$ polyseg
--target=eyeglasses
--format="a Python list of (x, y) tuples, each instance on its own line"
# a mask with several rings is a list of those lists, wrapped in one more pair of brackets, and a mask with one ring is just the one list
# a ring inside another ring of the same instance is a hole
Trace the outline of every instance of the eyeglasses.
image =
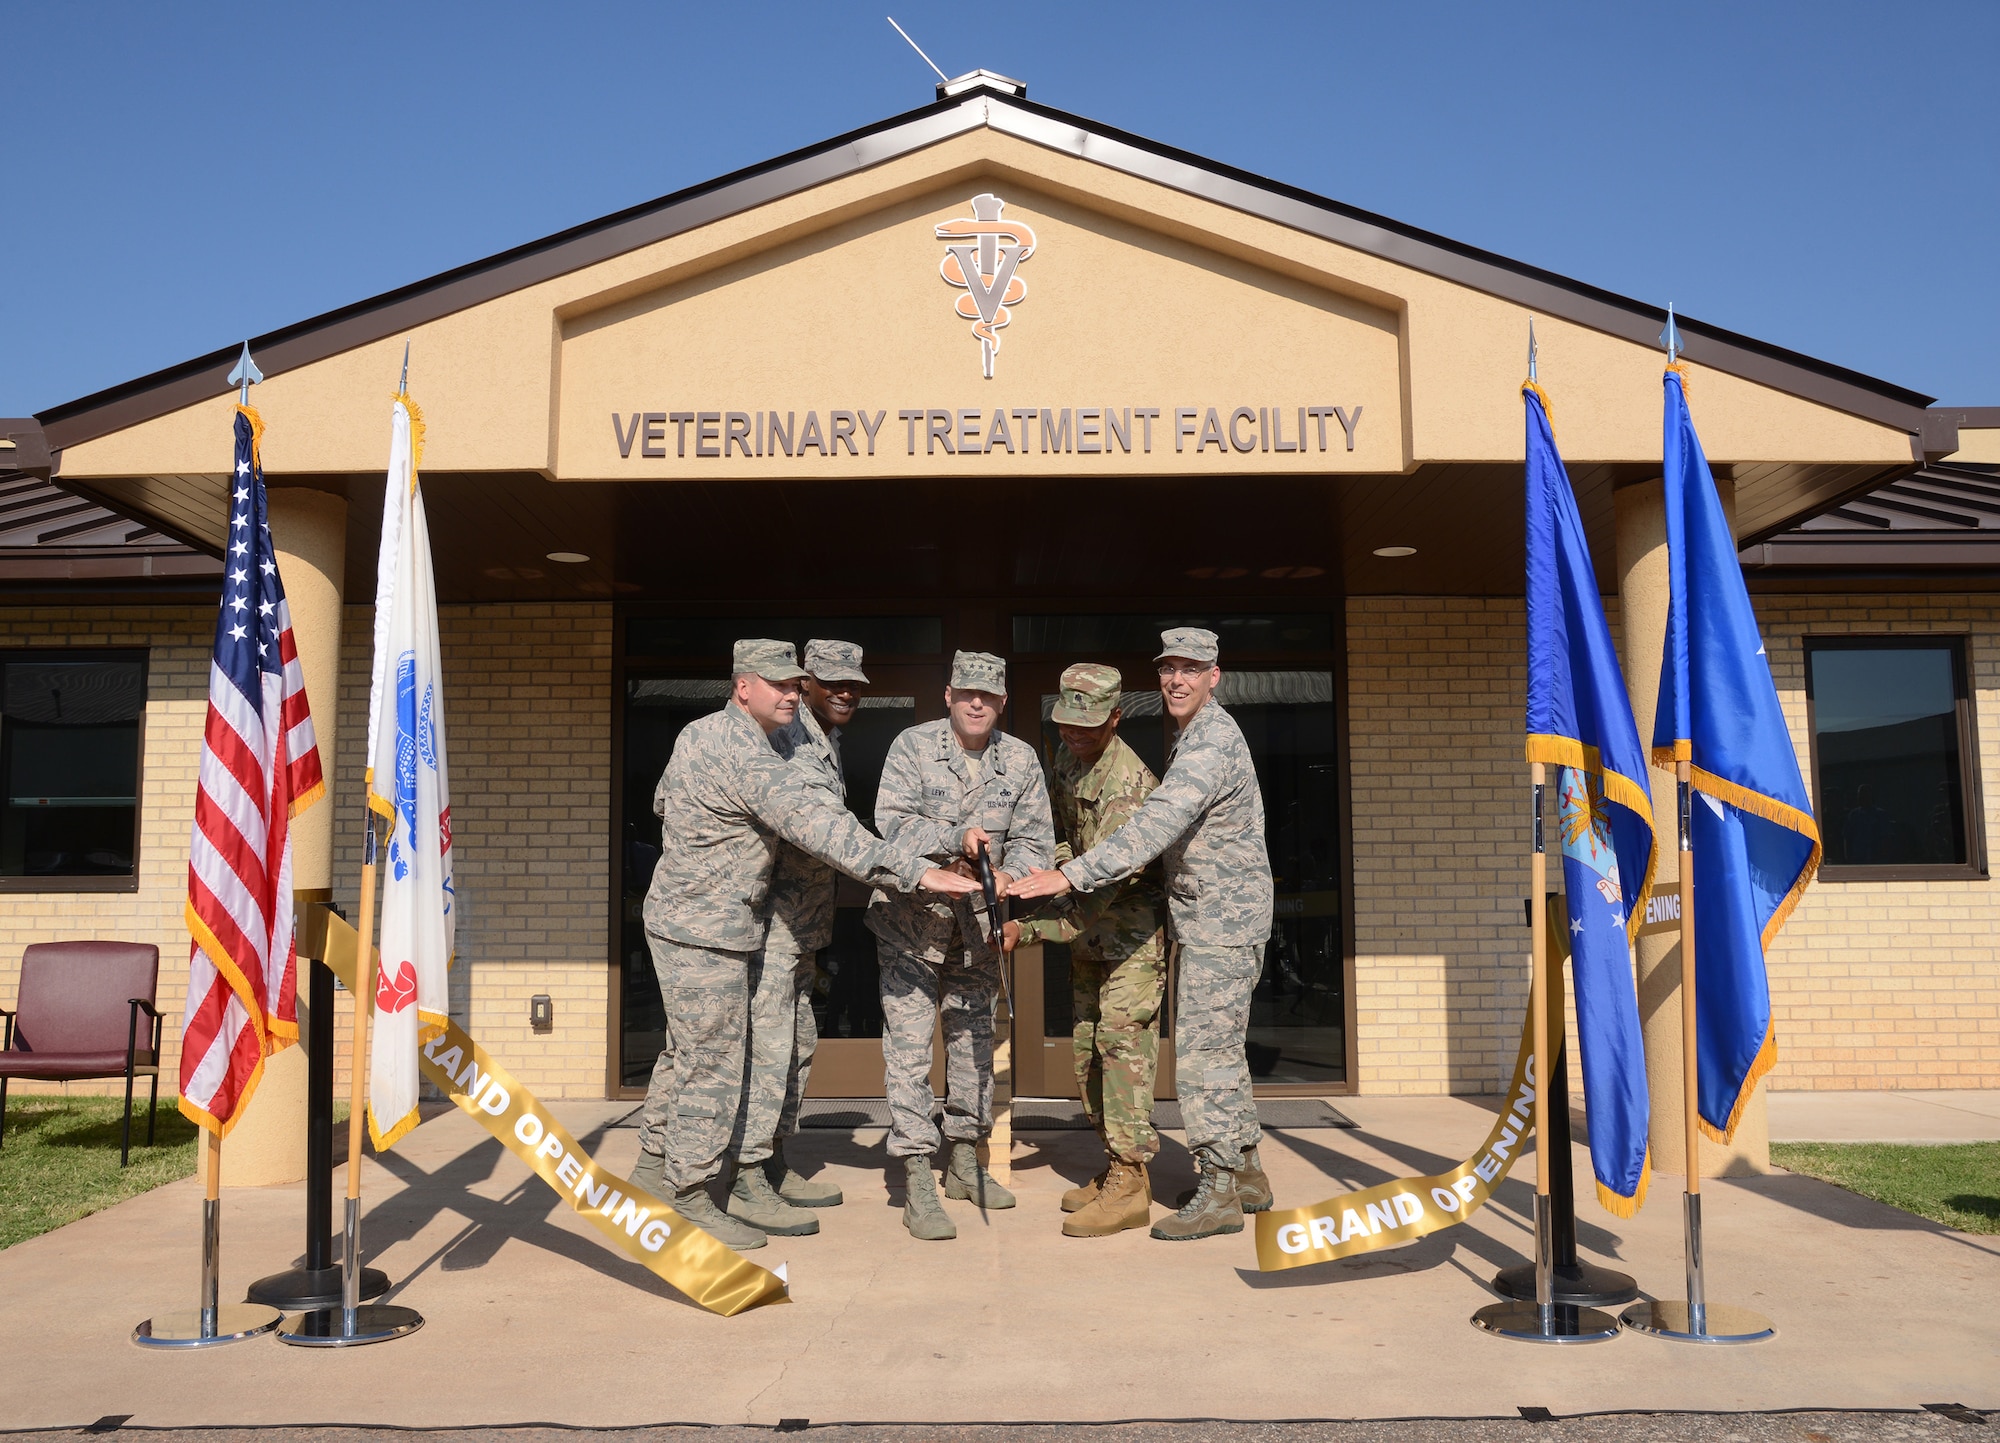
[(1198, 665), (1190, 667), (1176, 667), (1170, 664), (1162, 663), (1156, 669), (1158, 677), (1163, 680), (1178, 678), (1191, 681), (1207, 675), (1213, 668), (1208, 665)]

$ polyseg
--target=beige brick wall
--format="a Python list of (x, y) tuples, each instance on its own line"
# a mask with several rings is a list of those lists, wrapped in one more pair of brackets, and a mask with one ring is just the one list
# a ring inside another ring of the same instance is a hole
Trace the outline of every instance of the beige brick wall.
[(1519, 900), (1527, 893), (1525, 772), (1521, 748), (1525, 639), (1522, 602), (1511, 598), (1368, 598), (1348, 602), (1348, 702), (1355, 913), (1357, 1089), (1368, 1094), (1498, 1091), (1511, 1068), (1525, 1004), (1527, 936)]
[[(183, 920), (193, 797), (206, 712), (207, 676), (215, 614), (211, 607), (0, 607), (0, 648), (144, 648), (149, 650), (139, 834), (139, 889), (135, 892), (0, 892), (0, 1006), (15, 1006), (23, 947), (36, 942), (91, 938), (153, 943), (160, 948), (158, 1004), (163, 1012), (167, 1071), (162, 1078), (163, 1095), (176, 1091), (180, 1019), (185, 1001), (189, 939)], [(64, 1084), (14, 1083), (11, 1092), (63, 1091)], [(69, 1090), (94, 1094), (112, 1090), (106, 1083), (67, 1084)]]
[[(1985, 880), (1904, 882), (1818, 882), (1810, 889), (1770, 955), (1770, 973), (1780, 1057), (1769, 1084), (1775, 1089), (1908, 1089), (2000, 1087), (2000, 884)], [(2000, 598), (1984, 594), (1867, 596), (1761, 595), (1755, 598), (1775, 679), (1801, 759), (1809, 757), (1802, 636), (1810, 634), (1954, 633), (1967, 636), (1967, 660), (1977, 722), (1985, 814), (1981, 819), (1989, 863), (2000, 845)]]
[[(1369, 1094), (1497, 1091), (1511, 1065), (1525, 1003), (1526, 779), (1520, 740), (1525, 687), (1523, 609), (1519, 598), (1353, 598), (1348, 605), (1350, 755), (1353, 785), (1358, 1087)], [(1781, 936), (1769, 964), (1780, 1057), (1768, 1084), (1775, 1089), (2000, 1087), (2000, 887), (1986, 880), (1815, 884)], [(1945, 632), (1968, 634), (1985, 792), (1988, 856), (2000, 842), (2000, 606), (1990, 595), (1756, 597), (1772, 668), (1802, 762), (1808, 757), (1802, 636), (1808, 633)], [(1606, 598), (1614, 630), (1619, 622), (1615, 598)]]
[[(1525, 778), (1518, 739), (1525, 681), (1520, 599), (1356, 598), (1349, 603), (1349, 729), (1353, 782), (1358, 1087), (1369, 1094), (1495, 1091), (1511, 1064), (1525, 998)], [(461, 923), (451, 1009), (498, 1058), (544, 1097), (601, 1097), (607, 1072), (611, 617), (608, 605), (447, 606), (442, 617)], [(2000, 1087), (2000, 889), (1987, 882), (1816, 884), (1774, 950), (1770, 967), (1780, 1046), (1775, 1088)], [(152, 940), (162, 948), (161, 1004), (175, 1020), (183, 1001), (185, 858), (213, 615), (204, 608), (0, 608), (0, 646), (142, 646), (151, 648), (139, 892), (0, 894), (0, 1000), (15, 996), (20, 948), (30, 941), (98, 935)], [(1759, 596), (1769, 655), (1802, 757), (1806, 747), (1801, 636), (1807, 632), (1954, 631), (1970, 634), (1990, 852), (2000, 841), (2000, 604), (1988, 596)], [(351, 916), (359, 858), (360, 776), (371, 614), (349, 608), (342, 668), (342, 726), (335, 770), (340, 898)], [(539, 1036), (527, 1024), (527, 998), (539, 991), (555, 999), (556, 1030)], [(178, 1066), (170, 1021), (167, 1065)]]
[[(543, 1098), (604, 1097), (607, 1071), (609, 820), (611, 776), (611, 608), (607, 605), (501, 604), (441, 607), (448, 757), (452, 780), (454, 880), (460, 911), (450, 1013), (503, 1065)], [(363, 775), (373, 609), (349, 608), (344, 627), (339, 775)], [(348, 916), (355, 917), (362, 834), (358, 785), (341, 800), (336, 845), (337, 900)], [(528, 1025), (529, 998), (538, 992), (552, 996), (555, 1027), (539, 1035)]]
[[(602, 1097), (607, 1068), (607, 961), (612, 629), (609, 605), (446, 606), (441, 613), (447, 735), (454, 790), (455, 883), (462, 908), (451, 1012), (492, 1054), (543, 1097)], [(166, 1090), (178, 1069), (178, 1018), (184, 1003), (188, 938), (182, 921), (187, 856), (214, 612), (207, 608), (0, 608), (0, 646), (114, 646), (150, 648), (138, 892), (0, 894), (0, 1006), (16, 997), (21, 947), (36, 941), (95, 936), (151, 941), (162, 948), (160, 1003), (166, 1014)], [(338, 746), (327, 803), (337, 809), (336, 898), (350, 918), (357, 914), (361, 794), (372, 611), (351, 606), (345, 615)], [(528, 1026), (528, 998), (539, 991), (555, 999), (555, 1030), (538, 1035)], [(339, 1087), (345, 1092), (347, 1015), (341, 1007)]]

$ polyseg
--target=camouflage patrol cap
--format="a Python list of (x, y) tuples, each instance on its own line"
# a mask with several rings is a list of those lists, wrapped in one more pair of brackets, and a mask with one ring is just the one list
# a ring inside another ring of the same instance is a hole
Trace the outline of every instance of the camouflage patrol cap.
[(782, 682), (803, 678), (806, 674), (797, 664), (795, 648), (791, 643), (770, 639), (744, 639), (734, 642), (732, 675), (752, 673), (770, 682)]
[(1162, 651), (1154, 660), (1158, 661), (1171, 657), (1179, 657), (1198, 662), (1216, 663), (1219, 653), (1219, 641), (1215, 632), (1193, 627), (1167, 629), (1161, 633)]
[(866, 684), (868, 679), (862, 669), (863, 648), (857, 644), (846, 641), (814, 639), (807, 642), (804, 654), (804, 668), (809, 675), (820, 682), (849, 681)]
[(1006, 665), (1003, 659), (990, 653), (961, 651), (954, 652), (950, 683), (954, 689), (982, 691), (997, 695), (1007, 694)]
[(1080, 663), (1069, 667), (1062, 673), (1059, 684), (1059, 695), (1051, 714), (1051, 720), (1060, 725), (1095, 727), (1105, 724), (1121, 699), (1122, 676), (1117, 669), (1104, 664)]

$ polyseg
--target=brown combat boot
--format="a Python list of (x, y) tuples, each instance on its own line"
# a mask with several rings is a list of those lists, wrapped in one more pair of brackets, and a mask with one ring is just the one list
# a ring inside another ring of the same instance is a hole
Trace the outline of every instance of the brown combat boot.
[(1151, 1227), (1151, 1237), (1162, 1240), (1194, 1240), (1218, 1235), (1240, 1233), (1244, 1228), (1243, 1213), (1238, 1196), (1234, 1173), (1204, 1161), (1198, 1185), (1185, 1205), (1177, 1212)]
[(1062, 1233), (1070, 1237), (1102, 1237), (1149, 1225), (1151, 1200), (1149, 1176), (1143, 1164), (1134, 1165), (1114, 1159), (1108, 1166), (1099, 1191), (1093, 1200), (1064, 1221)]
[(1066, 1191), (1061, 1198), (1061, 1209), (1064, 1213), (1075, 1214), (1095, 1201), (1105, 1183), (1110, 1167), (1116, 1164), (1107, 1164), (1107, 1168), (1084, 1184)]
[(1269, 1210), (1274, 1204), (1274, 1195), (1268, 1177), (1262, 1168), (1257, 1148), (1253, 1146), (1244, 1151), (1241, 1165), (1235, 1174), (1239, 1203), (1244, 1214), (1254, 1214)]

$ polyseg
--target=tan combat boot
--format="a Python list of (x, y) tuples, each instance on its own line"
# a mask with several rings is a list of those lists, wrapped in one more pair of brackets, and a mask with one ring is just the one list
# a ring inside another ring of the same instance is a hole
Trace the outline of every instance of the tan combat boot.
[(1114, 1165), (1108, 1163), (1107, 1167), (1083, 1185), (1067, 1190), (1061, 1198), (1061, 1209), (1064, 1213), (1073, 1214), (1083, 1209), (1096, 1200), (1106, 1180), (1110, 1167)]
[(1244, 1222), (1234, 1174), (1211, 1163), (1204, 1162), (1197, 1187), (1182, 1209), (1151, 1227), (1151, 1237), (1162, 1240), (1193, 1240), (1219, 1235), (1243, 1232)]
[(1253, 1214), (1269, 1210), (1273, 1206), (1274, 1196), (1269, 1180), (1261, 1166), (1257, 1148), (1253, 1146), (1244, 1151), (1241, 1165), (1235, 1174), (1238, 1198), (1244, 1214)]
[(1150, 1221), (1150, 1182), (1145, 1166), (1113, 1160), (1108, 1167), (1100, 1190), (1092, 1201), (1064, 1221), (1062, 1233), (1070, 1237), (1101, 1237), (1132, 1229), (1146, 1227)]

